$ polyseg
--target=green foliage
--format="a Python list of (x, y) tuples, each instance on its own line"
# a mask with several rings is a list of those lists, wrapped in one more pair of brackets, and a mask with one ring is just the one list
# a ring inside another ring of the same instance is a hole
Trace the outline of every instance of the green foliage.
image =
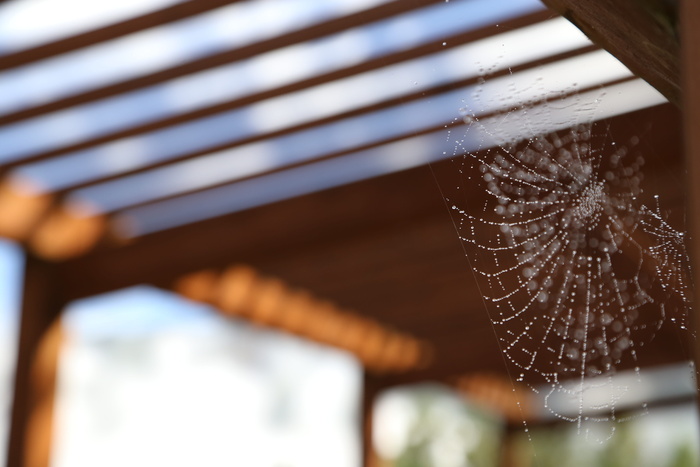
[(669, 466), (670, 467), (696, 467), (698, 464), (698, 459), (696, 454), (691, 445), (687, 443), (679, 445), (675, 451), (674, 456)]
[(387, 465), (395, 467), (497, 467), (501, 442), (501, 427), (499, 422), (490, 416), (470, 407), (454, 394), (444, 389), (436, 387), (413, 388), (410, 392), (417, 416), (413, 425), (409, 428), (406, 447), (395, 459), (390, 460)]
[(697, 448), (689, 441), (677, 441), (667, 450), (670, 454), (662, 458), (646, 455), (642, 430), (632, 422), (616, 424), (613, 438), (601, 442), (588, 439), (574, 428), (562, 426), (555, 428), (532, 430), (530, 436), (521, 435), (515, 445), (516, 457), (529, 467), (696, 467), (699, 463)]
[[(662, 416), (651, 414), (624, 422), (598, 423), (580, 430), (573, 424), (561, 423), (552, 427), (534, 429), (511, 436), (509, 444), (516, 467), (695, 467), (700, 465), (695, 431), (691, 429), (694, 412), (669, 412)], [(497, 419), (466, 404), (448, 390), (433, 386), (408, 390), (416, 415), (407, 433), (404, 449), (393, 459), (386, 459), (383, 465), (391, 467), (495, 467), (499, 465), (504, 438), (501, 425)], [(612, 430), (612, 437), (606, 440), (608, 430)]]

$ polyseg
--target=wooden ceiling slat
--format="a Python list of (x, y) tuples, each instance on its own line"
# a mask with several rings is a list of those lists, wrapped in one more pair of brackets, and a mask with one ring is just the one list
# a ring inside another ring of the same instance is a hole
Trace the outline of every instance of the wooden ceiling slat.
[(275, 37), (188, 62), (171, 68), (75, 95), (0, 117), (0, 125), (15, 122), (51, 112), (116, 95), (163, 82), (182, 76), (237, 61), (243, 60), (272, 50), (307, 41), (313, 40), (345, 30), (391, 17), (399, 14), (409, 12), (439, 2), (439, 0), (417, 0), (410, 2), (398, 0), (344, 16)]
[[(359, 109), (280, 131), (261, 135), (245, 140), (240, 141), (240, 144), (249, 143), (274, 137), (335, 121), (356, 116), (363, 113), (380, 110), (384, 108), (437, 94), (450, 90), (454, 87), (462, 87), (475, 82), (475, 78), (445, 85), (423, 92), (419, 92), (386, 101)], [(288, 165), (282, 168), (266, 172), (258, 176), (305, 165), (312, 163), (378, 147), (405, 139), (405, 138), (426, 135), (449, 128), (462, 123), (446, 122), (442, 124), (429, 127), (422, 130), (381, 140), (346, 150), (325, 154), (311, 160)], [(132, 204), (127, 207), (120, 209), (117, 212), (149, 205), (230, 185), (241, 180), (237, 180), (233, 182), (216, 183), (200, 189), (190, 190), (148, 201)], [(166, 162), (151, 165), (147, 168), (156, 168), (166, 166), (181, 160), (186, 160), (202, 155), (201, 151)], [(120, 176), (116, 175), (111, 177), (106, 177), (78, 185), (73, 188), (79, 188), (121, 178)], [(543, 63), (560, 59), (562, 55), (555, 57), (550, 57)], [(144, 173), (145, 169), (129, 171), (130, 174)], [(517, 67), (496, 75), (519, 71)], [(59, 190), (56, 194), (61, 196), (70, 190)], [(238, 145), (219, 147), (217, 150), (230, 148)], [(572, 55), (577, 52), (567, 52), (566, 56)], [(629, 79), (618, 80), (623, 83)]]
[[(352, 111), (330, 117), (310, 123), (271, 133), (261, 135), (241, 141), (237, 144), (217, 148), (217, 150), (226, 149), (247, 143), (259, 141), (335, 121), (356, 116), (360, 114), (380, 110), (387, 107), (426, 97), (450, 90), (454, 87), (462, 87), (474, 82), (474, 78), (460, 82), (446, 85), (424, 92), (419, 92), (393, 99)], [(309, 161), (287, 165), (282, 169), (288, 169), (361, 151), (377, 147), (411, 137), (429, 134), (438, 131), (442, 131), (462, 123), (446, 122), (446, 123), (430, 127), (423, 130), (389, 138), (350, 149), (326, 154)], [(151, 205), (155, 203), (225, 186), (230, 185), (231, 181), (226, 183), (215, 184), (199, 189), (162, 197), (157, 200), (133, 204), (129, 208)], [(190, 159), (203, 154), (203, 152), (197, 152), (170, 161), (154, 164), (139, 170), (130, 171), (122, 176), (141, 173), (147, 170), (166, 166), (182, 160)], [(79, 188), (121, 178), (118, 174), (78, 185), (71, 188)], [(70, 190), (59, 190), (55, 195), (63, 195)], [(265, 172), (267, 174), (279, 171), (281, 169)]]
[(279, 173), (294, 168), (310, 165), (314, 163), (356, 153), (362, 151), (373, 149), (391, 143), (401, 141), (409, 137), (428, 135), (437, 131), (442, 131), (455, 125), (453, 122), (445, 122), (445, 123), (427, 128), (421, 131), (404, 134), (347, 150), (325, 154), (317, 158), (307, 161), (292, 164), (276, 169), (264, 172), (252, 177), (247, 177), (228, 182), (212, 184), (202, 188), (189, 190), (170, 195), (160, 197), (146, 201), (134, 203), (109, 213), (113, 215), (117, 215), (131, 209), (155, 205), (162, 202), (182, 198), (191, 195), (232, 185), (241, 181), (275, 173)]
[[(253, 104), (257, 102), (287, 94), (373, 70), (423, 57), (491, 36), (492, 32), (491, 27), (486, 27), (445, 38), (446, 47), (436, 42), (368, 60), (356, 65), (337, 70), (266, 91), (252, 94), (204, 108), (82, 141), (78, 143), (56, 148), (4, 163), (2, 167), (7, 169), (72, 153), (120, 139), (157, 130)], [(478, 78), (470, 78), (392, 99), (331, 117), (272, 133), (259, 135), (229, 144), (222, 145), (206, 150), (210, 152), (278, 135), (332, 121), (353, 116), (431, 95), (475, 83)], [(596, 47), (586, 47), (559, 54), (529, 63), (511, 67), (513, 72), (554, 62), (592, 51)], [(505, 31), (531, 25), (548, 19), (550, 15), (546, 12), (539, 12), (503, 22), (501, 30)], [(201, 155), (202, 151), (148, 166), (155, 167)], [(7, 123), (3, 118), (11, 119), (12, 115), (0, 116), (0, 125)], [(509, 70), (502, 70), (493, 77), (505, 75)]]
[[(468, 79), (392, 99), (351, 111), (282, 130), (258, 135), (254, 137), (238, 141), (234, 144), (228, 144), (217, 147), (213, 150), (199, 151), (117, 175), (102, 178), (73, 186), (68, 189), (56, 191), (57, 194), (68, 194), (72, 191), (106, 182), (120, 179), (126, 176), (145, 173), (151, 170), (172, 165), (220, 150), (231, 149), (247, 144), (252, 143), (290, 134), (299, 131), (384, 109), (430, 96), (436, 95), (476, 83), (479, 78)], [(413, 137), (427, 135), (463, 125), (461, 121), (455, 122), (453, 117), (440, 123), (423, 129), (394, 136), (340, 151), (332, 152), (301, 162), (293, 163), (251, 176), (221, 183), (214, 183), (198, 189), (184, 190), (174, 194), (167, 195), (141, 202), (132, 203), (116, 210), (111, 214), (116, 214), (135, 208), (154, 205), (161, 202), (181, 198), (190, 195), (231, 185), (244, 180), (280, 172), (291, 169), (376, 148)], [(618, 84), (634, 80), (634, 77), (617, 80), (606, 84)], [(571, 92), (554, 98), (550, 98), (546, 101), (551, 102), (571, 96)], [(498, 115), (498, 111), (479, 116), (486, 118)], [(493, 76), (500, 76), (508, 74), (511, 70), (505, 70)], [(600, 87), (596, 86), (575, 91), (584, 92)], [(514, 67), (512, 71), (516, 72), (520, 68)]]
[(238, 2), (241, 0), (198, 0), (196, 1), (185, 1), (150, 13), (62, 39), (5, 55), (0, 58), (0, 71), (6, 70), (76, 50), (140, 31), (173, 22), (203, 13), (230, 4)]

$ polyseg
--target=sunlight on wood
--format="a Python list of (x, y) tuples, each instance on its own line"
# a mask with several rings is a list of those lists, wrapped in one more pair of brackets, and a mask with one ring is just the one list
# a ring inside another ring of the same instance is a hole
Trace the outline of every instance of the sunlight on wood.
[(191, 300), (207, 303), (213, 303), (215, 298), (214, 293), (215, 286), (219, 278), (219, 274), (212, 270), (205, 270), (197, 273), (191, 274), (182, 278), (175, 284), (174, 289), (181, 295)]
[(288, 291), (285, 285), (282, 281), (275, 279), (264, 279), (259, 284), (251, 308), (251, 321), (264, 325), (275, 326), (279, 320), (279, 316), (283, 310), (283, 304), (284, 298), (288, 295)]
[(46, 467), (50, 465), (54, 403), (53, 397), (47, 397), (34, 405), (32, 412), (29, 416), (27, 431), (27, 442), (25, 446), (25, 467)]
[(92, 248), (102, 237), (106, 229), (106, 221), (104, 217), (89, 215), (68, 206), (57, 208), (41, 223), (29, 240), (29, 244), (38, 255), (46, 259), (55, 260), (62, 260), (83, 254)]
[(27, 426), (26, 443), (24, 447), (25, 453), (25, 467), (46, 467), (50, 464), (54, 410), (55, 393), (58, 368), (59, 354), (64, 341), (64, 335), (61, 323), (59, 318), (52, 326), (44, 336), (38, 348), (31, 370), (31, 401), (32, 407)]
[(220, 274), (212, 270), (199, 271), (180, 278), (173, 285), (174, 291), (189, 299), (214, 305), (225, 315), (243, 317), (257, 324), (277, 329), (344, 350), (356, 356), (367, 369), (376, 372), (403, 372), (429, 365), (431, 352), (430, 346), (408, 335), (389, 328), (375, 321), (341, 309), (331, 302), (316, 298), (306, 291), (291, 289), (283, 280), (263, 276), (249, 266), (235, 264)]
[(307, 291), (295, 290), (285, 300), (286, 305), (279, 324), (280, 328), (292, 334), (296, 334), (301, 335), (306, 326), (307, 314), (306, 310), (313, 306), (313, 297)]
[(30, 183), (21, 179), (13, 178), (0, 183), (0, 235), (19, 241), (24, 240), (49, 208), (52, 202), (52, 197), (47, 194), (39, 194)]
[(220, 279), (219, 283), (215, 285), (214, 292), (214, 304), (218, 306), (225, 314), (234, 315), (246, 315), (250, 310), (250, 304), (253, 298), (253, 288), (259, 279), (256, 272), (252, 268), (240, 266), (237, 266), (226, 270)]

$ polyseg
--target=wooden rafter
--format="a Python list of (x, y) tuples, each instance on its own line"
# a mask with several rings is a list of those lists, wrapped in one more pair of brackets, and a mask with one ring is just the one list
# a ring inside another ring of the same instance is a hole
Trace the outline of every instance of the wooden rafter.
[[(218, 151), (231, 149), (248, 144), (267, 140), (350, 118), (360, 116), (417, 100), (461, 88), (465, 88), (478, 83), (478, 76), (465, 79), (423, 90), (406, 94), (348, 111), (270, 132), (266, 132), (232, 142), (219, 145), (203, 150), (181, 155), (165, 160), (146, 164), (138, 168), (76, 184), (53, 192), (54, 196), (60, 196), (74, 190), (114, 180), (128, 176), (167, 166)], [(461, 125), (453, 121), (446, 121), (442, 124), (432, 126), (420, 131), (416, 131), (359, 146), (349, 150), (325, 154), (312, 160), (314, 162), (368, 149), (410, 137), (426, 134)], [(595, 50), (595, 46), (584, 48), (553, 56), (546, 59), (524, 65), (514, 66), (509, 69), (503, 70), (493, 74), (494, 78), (504, 76), (509, 73), (515, 73), (532, 67), (550, 63)], [(264, 172), (263, 174), (308, 164), (304, 162), (290, 165), (281, 169)], [(188, 193), (197, 192), (217, 186), (223, 186), (227, 183), (208, 186), (201, 190), (193, 190)], [(92, 146), (92, 142), (79, 144), (80, 150)], [(44, 157), (57, 157), (44, 155), (36, 155), (39, 160)], [(179, 194), (163, 198), (167, 199), (181, 195)], [(7, 164), (8, 169), (15, 164)], [(136, 133), (128, 132), (129, 137)], [(210, 109), (203, 109), (207, 114)], [(590, 89), (582, 89), (582, 93)], [(196, 118), (202, 117), (197, 113)], [(101, 137), (100, 144), (104, 142)], [(22, 163), (17, 161), (17, 166)]]
[[(180, 276), (203, 269), (223, 267), (234, 262), (250, 263), (251, 259), (282, 254), (286, 251), (301, 251), (310, 246), (389, 225), (396, 225), (428, 215), (444, 215), (443, 206), (429, 173), (424, 170), (414, 170), (289, 200), (257, 210), (246, 211), (164, 231), (133, 240), (125, 244), (100, 247), (85, 255), (64, 261), (59, 264), (67, 279), (66, 292), (72, 300), (146, 282), (166, 289)], [(85, 271), (91, 271), (89, 280), (79, 278)], [(186, 243), (187, 248), (177, 247)], [(367, 205), (374, 205), (369, 211)]]
[(680, 106), (682, 102), (680, 65), (680, 49), (675, 1), (653, 0), (644, 1), (634, 0), (601, 0), (591, 1), (569, 0), (541, 0), (547, 5), (558, 12), (579, 28), (594, 42), (612, 53), (634, 73), (644, 79), (657, 89), (670, 101)]

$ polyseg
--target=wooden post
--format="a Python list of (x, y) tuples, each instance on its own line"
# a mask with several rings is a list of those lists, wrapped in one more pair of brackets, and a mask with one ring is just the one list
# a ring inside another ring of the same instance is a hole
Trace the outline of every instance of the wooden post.
[[(683, 103), (683, 111), (685, 154), (685, 160), (687, 177), (686, 184), (687, 188), (689, 229), (691, 238), (690, 248), (691, 262), (694, 271), (695, 291), (694, 306), (691, 321), (697, 335), (700, 330), (700, 308), (697, 303), (699, 299), (697, 286), (700, 272), (700, 27), (700, 3), (696, 0), (682, 0), (681, 5), (681, 52)], [(700, 340), (696, 339), (695, 348), (696, 376), (698, 374), (698, 362), (700, 362)], [(700, 382), (700, 378), (695, 379)]]
[(362, 457), (363, 467), (378, 467), (378, 459), (373, 447), (373, 410), (376, 398), (382, 388), (376, 376), (374, 376), (365, 371), (363, 375), (363, 387), (361, 413), (362, 441)]
[(49, 466), (53, 402), (53, 396), (60, 343), (60, 330), (59, 315), (65, 304), (61, 297), (59, 280), (53, 265), (27, 254), (24, 275), (22, 310), (15, 376), (14, 394), (7, 460), (6, 467), (45, 467)]
[(499, 467), (527, 467), (524, 460), (518, 457), (518, 437), (522, 432), (522, 427), (517, 425), (507, 424), (502, 436), (501, 448), (500, 452)]

